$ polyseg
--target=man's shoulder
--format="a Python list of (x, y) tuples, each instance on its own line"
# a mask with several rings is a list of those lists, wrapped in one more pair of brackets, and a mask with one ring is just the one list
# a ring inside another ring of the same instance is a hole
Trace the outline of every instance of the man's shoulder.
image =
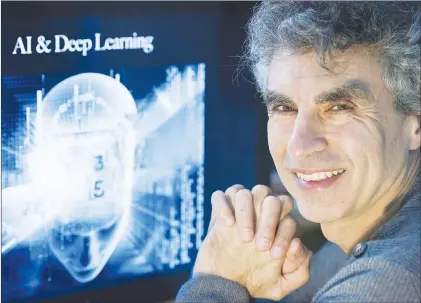
[(415, 201), (414, 198), (391, 220), (384, 227), (378, 235), (369, 241), (358, 244), (354, 249), (346, 264), (337, 274), (333, 276), (314, 298), (314, 302), (348, 302), (353, 301), (366, 302), (370, 301), (407, 302), (419, 302), (421, 295), (420, 275), (421, 277), (421, 219), (419, 201)]
[[(421, 297), (419, 250), (418, 253), (413, 253), (407, 260), (412, 260), (419, 263), (410, 265), (408, 261), (403, 262), (394, 257), (389, 257), (388, 253), (386, 254), (363, 257), (351, 260), (323, 287), (313, 299), (313, 302), (414, 302), (418, 302)], [(414, 256), (418, 254), (418, 262)], [(393, 250), (387, 251), (392, 253)]]
[(380, 239), (361, 243), (354, 248), (347, 263), (338, 274), (341, 273), (343, 277), (357, 273), (361, 273), (383, 275), (394, 277), (399, 273), (412, 276), (419, 281), (421, 274), (421, 231), (419, 227), (413, 229), (411, 233), (406, 232), (396, 233), (393, 237)]
[(363, 259), (368, 258), (382, 262), (392, 262), (408, 270), (414, 272), (419, 278), (421, 263), (421, 219), (420, 198), (419, 191), (415, 195), (411, 195), (411, 199), (408, 202), (395, 217), (385, 224), (378, 236), (367, 242), (367, 251)]
[(362, 263), (371, 261), (371, 262), (395, 264), (403, 269), (405, 269), (419, 277), (420, 277), (421, 267), (421, 233), (419, 228), (417, 229), (413, 229), (411, 233), (405, 233), (399, 236), (392, 237), (388, 239), (383, 239), (367, 242), (367, 252), (365, 257), (361, 259)]
[(355, 271), (370, 273), (374, 272), (378, 275), (387, 275), (398, 278), (396, 275), (399, 273), (412, 276), (419, 281), (421, 274), (421, 218), (419, 206), (415, 206), (416, 212), (410, 212), (408, 205), (405, 208), (406, 212), (401, 212), (385, 227), (382, 237), (376, 238), (366, 242), (361, 243), (355, 247), (346, 265), (342, 269), (345, 275), (350, 274)]

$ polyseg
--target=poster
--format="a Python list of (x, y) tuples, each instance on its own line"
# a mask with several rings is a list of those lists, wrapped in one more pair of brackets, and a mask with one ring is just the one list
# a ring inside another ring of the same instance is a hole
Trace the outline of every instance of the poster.
[(71, 289), (84, 284), (108, 281), (151, 273), (169, 271), (194, 261), (191, 256), (198, 249), (204, 236), (203, 223), (205, 84), (206, 67), (204, 63), (194, 62), (190, 64), (112, 69), (105, 70), (101, 73), (43, 74), (2, 77), (2, 296), (4, 301)]

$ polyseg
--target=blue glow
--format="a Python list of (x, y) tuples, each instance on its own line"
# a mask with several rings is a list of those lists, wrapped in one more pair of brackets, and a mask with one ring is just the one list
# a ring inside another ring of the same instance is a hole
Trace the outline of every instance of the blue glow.
[[(8, 98), (2, 98), (2, 279), (3, 297), (5, 301), (47, 292), (65, 290), (83, 284), (170, 270), (190, 263), (204, 236), (203, 226), (204, 148), (204, 113), (205, 65), (200, 63), (179, 67), (175, 66), (120, 70), (119, 74), (110, 69), (109, 74), (89, 73), (73, 75), (49, 75), (2, 77), (3, 87), (10, 93)], [(163, 82), (148, 88), (147, 94), (138, 93), (137, 86), (151, 71), (163, 74)]]

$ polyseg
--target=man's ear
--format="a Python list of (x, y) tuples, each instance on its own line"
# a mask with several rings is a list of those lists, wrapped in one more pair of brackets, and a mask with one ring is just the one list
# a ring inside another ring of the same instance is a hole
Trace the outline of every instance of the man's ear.
[(408, 117), (409, 121), (409, 136), (410, 142), (409, 146), (410, 150), (416, 150), (420, 148), (421, 144), (421, 115), (412, 115)]

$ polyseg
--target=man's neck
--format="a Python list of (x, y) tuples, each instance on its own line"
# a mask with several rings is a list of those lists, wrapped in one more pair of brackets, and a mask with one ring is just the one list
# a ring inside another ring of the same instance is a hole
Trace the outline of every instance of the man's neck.
[(372, 236), (375, 231), (383, 225), (398, 212), (402, 204), (403, 200), (413, 185), (418, 173), (420, 161), (418, 152), (410, 161), (411, 164), (409, 169), (401, 173), (390, 189), (384, 195), (358, 216), (342, 218), (333, 222), (323, 223), (321, 225), (322, 232), (327, 239), (341, 247), (344, 252), (349, 255), (354, 247), (360, 242), (368, 240)]

